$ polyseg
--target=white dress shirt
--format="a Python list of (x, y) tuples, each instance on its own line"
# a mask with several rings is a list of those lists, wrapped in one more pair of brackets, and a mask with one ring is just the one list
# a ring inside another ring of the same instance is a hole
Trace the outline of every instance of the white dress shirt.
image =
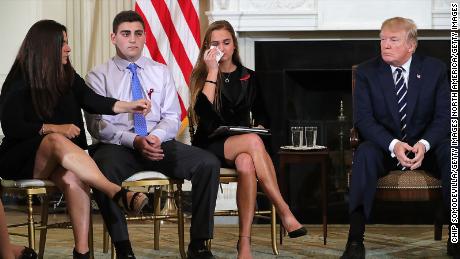
[[(400, 67), (404, 68), (403, 69), (402, 74), (404, 77), (407, 89), (409, 89), (409, 74), (412, 57), (410, 57), (408, 61)], [(392, 157), (395, 157), (394, 151), (394, 147), (397, 142), (399, 142), (399, 140), (398, 139), (394, 139), (390, 142), (389, 149)], [(418, 141), (423, 144), (425, 147), (425, 151), (426, 153), (430, 149), (430, 145), (428, 141), (422, 139)], [(399, 67), (397, 67), (390, 65), (394, 81), (395, 83), (396, 81), (397, 74), (396, 70)]]
[[(150, 100), (152, 105), (151, 110), (146, 116), (147, 132), (151, 135), (157, 136), (162, 142), (173, 139), (177, 134), (180, 124), (181, 112), (176, 90), (172, 76), (168, 69), (165, 65), (158, 63), (149, 58), (141, 56), (138, 60), (134, 62), (138, 67), (137, 72), (143, 91), (143, 97)], [(96, 67), (87, 74), (86, 79), (87, 84), (97, 93), (101, 95), (115, 98), (124, 101), (132, 101), (131, 86), (132, 73), (127, 68), (130, 62), (119, 57), (115, 56), (107, 62)], [(133, 114), (124, 113), (116, 115), (97, 115), (85, 114), (86, 117), (88, 130), (93, 137), (102, 142), (121, 145), (133, 148), (133, 142), (136, 135), (134, 128)]]

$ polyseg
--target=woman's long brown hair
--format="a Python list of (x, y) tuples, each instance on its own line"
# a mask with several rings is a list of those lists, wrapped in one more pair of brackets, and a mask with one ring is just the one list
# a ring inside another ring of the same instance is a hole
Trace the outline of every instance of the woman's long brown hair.
[(64, 43), (64, 37), (63, 33), (67, 31), (65, 26), (53, 20), (42, 20), (35, 23), (29, 30), (22, 44), (14, 62), (6, 78), (2, 88), (2, 96), (9, 90), (13, 81), (17, 80), (20, 75), (26, 83), (30, 87), (33, 105), (38, 116), (43, 119), (51, 117), (58, 101), (65, 92), (69, 90), (72, 85), (75, 74), (74, 70), (71, 65), (70, 60), (64, 66), (62, 63), (62, 47)]
[[(212, 23), (207, 29), (202, 43), (197, 61), (191, 73), (190, 82), (190, 101), (189, 112), (195, 124), (199, 121), (194, 111), (194, 108), (198, 94), (203, 90), (204, 85), (208, 72), (206, 64), (203, 58), (205, 51), (210, 48), (211, 36), (213, 31), (225, 29), (231, 34), (235, 49), (232, 56), (232, 61), (234, 65), (241, 66), (241, 61), (239, 53), (238, 43), (235, 32), (231, 24), (227, 21), (223, 20), (219, 20)], [(220, 88), (222, 84), (221, 76), (220, 76), (215, 89), (215, 99), (213, 104), (217, 112), (220, 108)]]

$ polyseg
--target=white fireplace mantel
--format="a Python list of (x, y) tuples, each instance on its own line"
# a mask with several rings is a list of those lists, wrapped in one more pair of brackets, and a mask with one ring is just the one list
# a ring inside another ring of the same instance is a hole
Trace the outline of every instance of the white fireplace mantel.
[(260, 31), (299, 31), (322, 30), (377, 30), (385, 19), (396, 16), (401, 16), (413, 19), (420, 29), (449, 29), (450, 3), (460, 1), (438, 0), (319, 0), (211, 0), (210, 5), (210, 10), (206, 13), (210, 21), (221, 20), (228, 20), (234, 27), (237, 32)]

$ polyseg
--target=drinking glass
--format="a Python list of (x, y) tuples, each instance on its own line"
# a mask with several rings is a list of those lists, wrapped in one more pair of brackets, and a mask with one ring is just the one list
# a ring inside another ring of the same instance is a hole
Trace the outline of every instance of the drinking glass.
[(305, 127), (305, 133), (306, 147), (312, 147), (316, 146), (317, 132), (317, 127), (315, 126), (307, 126), (309, 127)]
[(297, 147), (302, 146), (303, 144), (304, 131), (303, 127), (293, 126), (295, 127), (291, 127), (291, 140), (292, 146)]

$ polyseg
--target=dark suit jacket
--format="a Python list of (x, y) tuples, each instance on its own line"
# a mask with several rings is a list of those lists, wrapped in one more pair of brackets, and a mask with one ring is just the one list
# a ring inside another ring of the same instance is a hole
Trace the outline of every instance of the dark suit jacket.
[[(407, 141), (411, 146), (421, 139), (424, 139), (430, 143), (431, 148), (435, 148), (440, 141), (449, 137), (450, 102), (449, 87), (445, 64), (434, 58), (421, 56), (413, 54), (411, 62), (408, 81), (406, 129)], [(390, 66), (379, 57), (359, 65), (356, 72), (356, 82), (354, 92), (354, 125), (358, 130), (363, 140), (371, 141), (387, 151), (392, 139), (401, 139), (400, 118), (397, 108), (397, 104), (394, 81), (392, 75)]]
[(201, 147), (205, 148), (212, 142), (208, 137), (212, 132), (220, 126), (250, 126), (249, 112), (252, 112), (254, 120), (256, 126), (261, 125), (265, 127), (269, 127), (262, 96), (258, 93), (260, 89), (253, 71), (242, 66), (240, 78), (241, 87), (241, 92), (236, 102), (232, 102), (228, 92), (226, 92), (226, 88), (222, 88), (221, 99), (221, 107), (218, 112), (203, 93), (199, 93), (194, 109), (199, 118), (197, 129), (192, 144)]

